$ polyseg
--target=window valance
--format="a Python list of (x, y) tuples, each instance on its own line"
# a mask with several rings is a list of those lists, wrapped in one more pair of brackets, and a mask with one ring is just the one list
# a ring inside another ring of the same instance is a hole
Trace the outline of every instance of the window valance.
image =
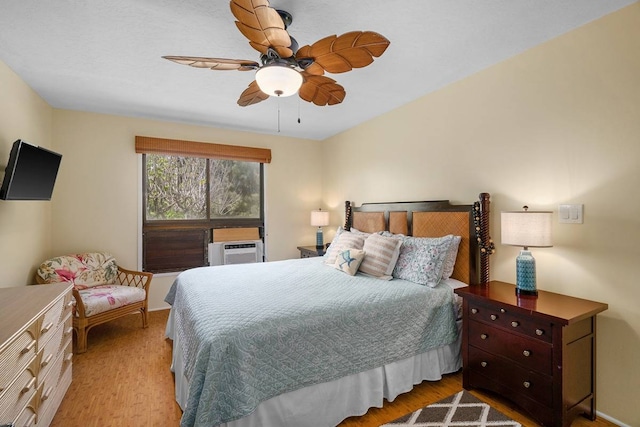
[(179, 140), (140, 136), (135, 136), (135, 149), (136, 153), (148, 153), (183, 156), (198, 157), (253, 162), (266, 163), (271, 163), (271, 150), (269, 149), (230, 145)]

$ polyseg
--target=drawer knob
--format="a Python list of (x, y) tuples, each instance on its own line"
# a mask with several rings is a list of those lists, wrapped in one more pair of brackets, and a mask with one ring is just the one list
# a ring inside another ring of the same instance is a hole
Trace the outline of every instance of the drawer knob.
[(36, 413), (32, 414), (25, 424), (25, 427), (28, 427), (34, 425), (36, 418)]
[(519, 326), (521, 324), (517, 321), (512, 321), (511, 324), (512, 328), (513, 326), (514, 328)]
[(536, 335), (541, 336), (544, 334), (544, 330), (540, 329), (536, 329), (536, 332), (535, 330)]
[(494, 314), (490, 315), (491, 320), (495, 321), (496, 319), (497, 321), (498, 316)]
[(486, 361), (483, 361), (482, 360), (481, 365), (483, 368), (487, 366), (487, 362)]
[(41, 334), (43, 334), (49, 331), (53, 326), (53, 322), (49, 322), (48, 324), (44, 326), (41, 330)]
[(26, 385), (21, 389), (20, 393), (23, 394), (27, 393), (30, 389), (34, 386), (36, 379), (35, 377), (32, 377)]
[(523, 353), (523, 354), (525, 357), (529, 357), (531, 354), (532, 353), (528, 350), (524, 350)]
[(486, 340), (488, 337), (488, 335), (483, 333), (483, 334), (480, 335), (480, 338), (484, 340)]
[(479, 311), (475, 308), (472, 308), (471, 311), (472, 314), (477, 314), (478, 312)]
[(41, 397), (41, 401), (43, 402), (49, 399), (52, 393), (53, 389), (53, 387), (48, 387), (50, 388), (47, 388)]
[(25, 354), (29, 352), (35, 346), (36, 342), (37, 341), (33, 340), (25, 347), (21, 350), (21, 354)]
[(53, 358), (53, 354), (48, 354), (46, 358), (41, 363), (41, 367), (45, 367), (46, 366), (50, 363), (52, 358)]
[(506, 310), (503, 308), (501, 308), (500, 311), (502, 313), (506, 313)]
[(529, 387), (530, 389), (531, 383), (529, 381), (525, 381), (524, 383), (523, 381), (523, 386), (528, 389)]

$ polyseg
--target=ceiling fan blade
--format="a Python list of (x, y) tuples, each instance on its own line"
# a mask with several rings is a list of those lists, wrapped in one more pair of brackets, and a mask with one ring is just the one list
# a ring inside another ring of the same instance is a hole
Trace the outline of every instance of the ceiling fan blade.
[[(378, 57), (382, 55), (391, 42), (383, 36), (377, 33), (369, 31), (354, 31), (339, 36), (333, 35), (320, 40), (309, 46), (304, 46), (300, 48), (296, 54), (296, 59), (311, 58), (314, 60), (314, 65), (318, 65), (326, 71), (332, 73), (340, 73), (349, 71), (355, 68), (362, 68), (372, 63), (374, 57)], [(304, 70), (314, 74), (318, 74), (317, 69), (309, 70), (311, 66)]]
[(242, 60), (219, 58), (198, 57), (180, 56), (163, 56), (162, 58), (175, 62), (179, 64), (191, 66), (197, 68), (208, 68), (214, 70), (232, 70), (245, 71), (256, 70), (259, 66), (258, 62), (247, 60)]
[(301, 64), (301, 59), (311, 59), (311, 64), (307, 66), (303, 66), (304, 71), (309, 74), (316, 75), (324, 75), (324, 68), (318, 64), (314, 61), (311, 55), (311, 46), (306, 45), (298, 49), (296, 54), (296, 58)]
[(268, 0), (232, 0), (230, 4), (231, 10), (237, 20), (236, 25), (242, 34), (249, 40), (252, 47), (263, 54), (267, 53), (268, 48), (272, 48), (283, 58), (288, 58), (293, 56), (293, 52), (290, 48), (291, 44), (291, 39), (278, 12), (269, 6)]
[(244, 107), (258, 103), (269, 98), (269, 95), (262, 92), (258, 86), (255, 80), (249, 85), (249, 87), (243, 91), (239, 98), (237, 102), (240, 106)]
[(308, 102), (312, 102), (316, 105), (320, 106), (340, 104), (346, 96), (346, 90), (334, 80), (329, 77), (309, 74), (304, 71), (302, 73), (304, 81), (299, 91), (300, 98)]

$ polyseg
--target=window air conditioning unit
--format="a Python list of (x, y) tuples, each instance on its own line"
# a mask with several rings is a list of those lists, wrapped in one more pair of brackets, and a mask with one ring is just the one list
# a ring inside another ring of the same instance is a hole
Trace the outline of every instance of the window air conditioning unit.
[(233, 264), (237, 264), (263, 262), (263, 242), (260, 240), (252, 240), (248, 241), (222, 242), (213, 243), (209, 243), (208, 248), (208, 257), (210, 266)]

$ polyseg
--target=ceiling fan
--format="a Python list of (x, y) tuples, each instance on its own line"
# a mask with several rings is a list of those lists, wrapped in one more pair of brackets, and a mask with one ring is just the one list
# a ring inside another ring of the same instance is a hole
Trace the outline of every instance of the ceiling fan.
[(281, 97), (293, 95), (297, 92), (302, 99), (320, 106), (340, 104), (347, 95), (344, 88), (324, 73), (342, 73), (371, 64), (374, 58), (382, 55), (390, 43), (383, 35), (369, 31), (355, 31), (346, 33), (340, 36), (332, 35), (313, 43), (299, 48), (296, 40), (287, 33), (287, 27), (292, 23), (292, 16), (288, 12), (270, 7), (268, 0), (232, 0), (230, 4), (231, 10), (236, 19), (236, 25), (242, 34), (249, 40), (249, 44), (261, 54), (261, 63), (249, 60), (180, 56), (164, 56), (162, 57), (177, 63), (199, 68), (208, 68), (216, 70), (256, 71), (255, 79), (241, 95), (237, 102), (241, 106), (249, 106), (260, 102), (271, 96)]

